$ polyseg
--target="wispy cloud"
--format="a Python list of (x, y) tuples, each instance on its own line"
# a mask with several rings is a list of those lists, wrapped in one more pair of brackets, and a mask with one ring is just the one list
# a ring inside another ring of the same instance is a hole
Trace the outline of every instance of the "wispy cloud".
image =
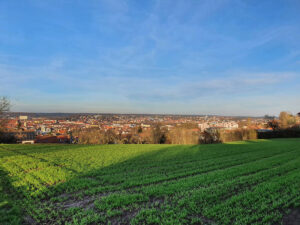
[[(33, 108), (38, 109), (40, 105), (43, 110), (53, 108), (65, 110), (80, 110), (75, 102), (80, 102), (88, 111), (105, 110), (144, 112), (200, 112), (209, 112), (221, 111), (221, 107), (227, 110), (236, 110), (247, 101), (247, 112), (256, 113), (255, 106), (271, 110), (272, 106), (263, 102), (275, 100), (269, 96), (289, 96), (294, 99), (300, 83), (299, 53), (300, 49), (299, 41), (300, 33), (298, 22), (300, 18), (289, 2), (284, 10), (276, 2), (271, 6), (266, 2), (261, 3), (259, 7), (250, 2), (232, 0), (182, 1), (103, 1), (41, 1), (31, 0), (27, 5), (20, 5), (16, 2), (0, 3), (0, 79), (0, 95), (9, 95), (18, 100), (19, 110)], [(259, 99), (262, 103), (259, 105), (253, 98)], [(273, 110), (279, 109), (274, 102)], [(281, 100), (282, 106), (288, 106)], [(218, 109), (214, 104), (220, 105)]]
[(167, 85), (163, 87), (161, 85), (157, 86), (153, 85), (153, 91), (142, 91), (135, 93), (130, 93), (128, 97), (137, 101), (152, 100), (163, 102), (168, 101), (177, 101), (190, 102), (196, 99), (209, 97), (210, 98), (220, 98), (237, 96), (262, 95), (270, 92), (277, 93), (281, 86), (294, 81), (300, 78), (300, 74), (295, 74), (290, 72), (280, 73), (243, 73), (241, 72), (239, 76), (231, 76), (224, 78), (214, 78), (203, 80), (194, 81), (182, 80), (174, 86), (169, 86)]

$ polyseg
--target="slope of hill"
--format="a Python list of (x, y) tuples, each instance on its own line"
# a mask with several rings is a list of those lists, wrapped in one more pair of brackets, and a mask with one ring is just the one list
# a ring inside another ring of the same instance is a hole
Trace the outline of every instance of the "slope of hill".
[(92, 146), (80, 145), (0, 145), (0, 224), (108, 224), (271, 224), (285, 223), (285, 216), (291, 211), (299, 217), (300, 189), (300, 139), (263, 140), (238, 142), (225, 144), (203, 145), (111, 145)]

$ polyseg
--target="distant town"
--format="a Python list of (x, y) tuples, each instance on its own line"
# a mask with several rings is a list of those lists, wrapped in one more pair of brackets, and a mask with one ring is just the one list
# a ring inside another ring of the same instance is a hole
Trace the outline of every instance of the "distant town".
[(184, 127), (193, 132), (203, 132), (209, 129), (220, 129), (227, 130), (244, 129), (267, 130), (273, 130), (268, 126), (268, 122), (275, 118), (270, 116), (260, 117), (236, 117), (203, 115), (199, 116), (193, 115), (166, 115), (108, 114), (61, 114), (41, 113), (37, 114), (33, 113), (18, 113), (10, 112), (5, 114), (3, 121), (5, 118), (7, 131), (17, 137), (17, 142), (22, 143), (78, 143), (79, 133), (88, 130), (95, 130), (104, 132), (111, 131), (122, 140), (138, 133), (147, 133), (159, 123), (161, 129), (171, 132), (179, 127)]

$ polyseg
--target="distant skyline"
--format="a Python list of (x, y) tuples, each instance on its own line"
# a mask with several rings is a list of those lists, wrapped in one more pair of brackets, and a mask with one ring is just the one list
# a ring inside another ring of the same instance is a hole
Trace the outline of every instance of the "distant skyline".
[(0, 96), (8, 96), (13, 104), (12, 111), (27, 112), (56, 112), (182, 114), (204, 114), (246, 116), (278, 115), (280, 111), (288, 111), (296, 114), (300, 109), (300, 0), (251, 1), (227, 0), (153, 1), (75, 0), (29, 0), (25, 1), (11, 0), (2, 0), (0, 6)]

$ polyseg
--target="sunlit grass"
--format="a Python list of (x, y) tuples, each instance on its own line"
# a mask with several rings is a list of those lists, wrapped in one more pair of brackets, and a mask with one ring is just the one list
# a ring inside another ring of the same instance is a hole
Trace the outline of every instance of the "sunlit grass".
[(207, 145), (52, 145), (0, 145), (0, 211), (1, 215), (0, 224), (20, 224), (29, 219), (39, 224), (86, 224), (114, 222), (139, 224), (143, 223), (160, 224), (204, 223), (210, 221), (221, 224), (242, 224), (253, 223), (262, 224), (279, 222), (283, 214), (290, 208), (299, 205), (300, 165), (300, 139), (280, 139), (276, 140), (258, 140)]

